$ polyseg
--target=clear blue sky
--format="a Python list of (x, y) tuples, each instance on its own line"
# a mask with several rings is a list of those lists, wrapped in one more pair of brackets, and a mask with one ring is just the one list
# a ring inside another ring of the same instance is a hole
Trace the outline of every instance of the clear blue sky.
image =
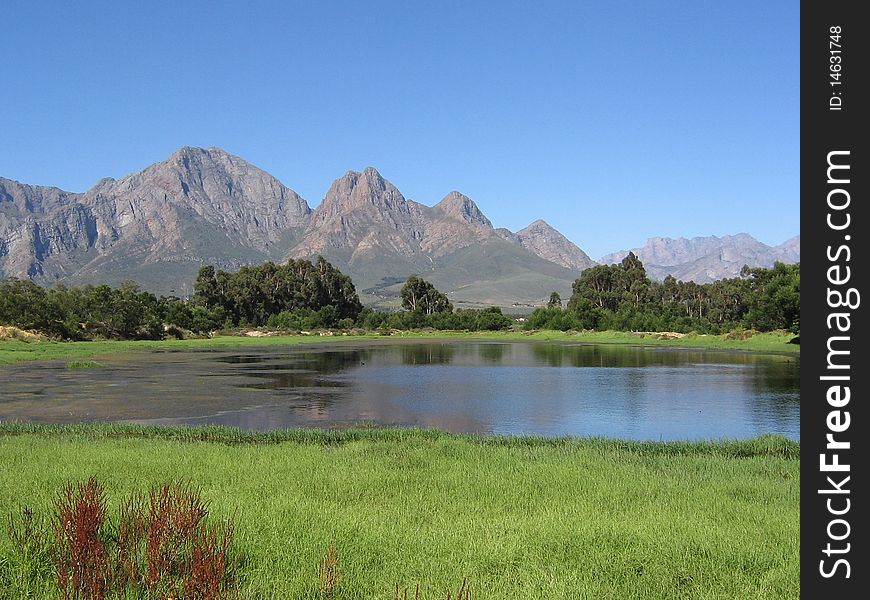
[(745, 232), (774, 245), (799, 232), (799, 2), (785, 1), (406, 2), (143, 2), (112, 1), (71, 3), (13, 0), (3, 3), (0, 42), (0, 176), (82, 192), (103, 176), (119, 177), (161, 160), (180, 146), (218, 146), (264, 168), (316, 206), (332, 181), (348, 170), (374, 166), (410, 199), (431, 205), (455, 188), (473, 198), (496, 225), (516, 230), (542, 217), (593, 256), (640, 245), (650, 236), (722, 235)]

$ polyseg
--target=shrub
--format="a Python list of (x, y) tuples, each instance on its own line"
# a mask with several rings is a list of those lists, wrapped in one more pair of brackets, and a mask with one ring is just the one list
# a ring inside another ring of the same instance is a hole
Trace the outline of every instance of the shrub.
[(512, 323), (511, 319), (503, 314), (500, 308), (496, 307), (491, 307), (477, 312), (475, 325), (477, 330), (492, 330), (490, 331), (509, 329)]

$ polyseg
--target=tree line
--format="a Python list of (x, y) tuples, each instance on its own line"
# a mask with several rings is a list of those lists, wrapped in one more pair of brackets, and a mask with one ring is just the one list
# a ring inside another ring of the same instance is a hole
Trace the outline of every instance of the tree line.
[(216, 269), (212, 266), (201, 266), (194, 284), (194, 295), (189, 299), (157, 295), (141, 289), (135, 282), (126, 282), (116, 288), (106, 285), (71, 287), (63, 285), (45, 288), (31, 281), (12, 278), (0, 280), (0, 324), (41, 332), (53, 338), (70, 340), (103, 339), (161, 339), (169, 335), (183, 336), (185, 331), (201, 334), (220, 329), (264, 326), (293, 331), (323, 328), (407, 329), (424, 328), (471, 330), (505, 329), (513, 323), (497, 307), (480, 310), (454, 310), (449, 300), (429, 283), (415, 277), (410, 277), (402, 290), (404, 311), (387, 313), (363, 307), (351, 279), (319, 256), (315, 261), (291, 260), (284, 264), (269, 262), (231, 272)]
[(235, 272), (216, 270), (211, 266), (201, 267), (195, 282), (192, 304), (214, 312), (231, 326), (265, 326), (274, 315), (294, 312), (309, 313), (326, 310), (324, 326), (331, 326), (344, 319), (354, 321), (363, 308), (351, 279), (334, 267), (321, 256), (313, 263), (307, 260), (290, 260), (281, 266), (270, 261), (258, 266), (246, 266)]
[[(315, 260), (290, 260), (285, 264), (266, 263), (230, 272), (203, 265), (197, 274), (191, 299), (155, 295), (128, 281), (116, 288), (107, 285), (45, 288), (27, 280), (11, 278), (0, 281), (0, 324), (36, 330), (58, 339), (160, 339), (170, 334), (181, 337), (186, 330), (199, 334), (221, 329), (264, 326), (291, 331), (325, 328), (477, 330), (500, 330), (510, 328), (514, 321), (495, 306), (484, 309), (455, 309), (449, 299), (429, 282), (415, 276), (409, 277), (400, 291), (403, 311), (383, 312), (363, 307), (351, 279), (320, 256)], [(703, 284), (679, 281), (670, 276), (662, 282), (650, 281), (640, 260), (631, 252), (620, 264), (591, 266), (573, 283), (573, 292), (565, 307), (554, 291), (546, 308), (536, 309), (524, 324), (526, 329), (584, 329), (718, 333), (744, 328), (766, 331), (784, 329), (799, 333), (800, 281), (799, 265), (776, 264), (772, 269), (745, 267), (740, 277)]]
[(547, 308), (536, 309), (524, 324), (527, 329), (552, 329), (556, 330), (585, 329), (632, 331), (665, 331), (710, 333), (717, 334), (740, 329), (752, 329), (760, 331), (787, 330), (797, 334), (800, 329), (800, 269), (798, 264), (788, 265), (778, 262), (771, 268), (743, 268), (740, 276), (702, 284), (691, 281), (679, 281), (670, 275), (660, 282), (650, 280), (641, 261), (632, 252), (621, 263), (610, 265), (597, 265), (585, 270), (573, 285), (573, 292), (564, 309), (557, 293), (552, 294)]
[[(114, 339), (160, 339), (165, 335), (164, 323), (176, 323), (178, 311), (188, 309), (183, 301), (176, 298), (157, 297), (151, 293), (140, 289), (135, 283), (126, 282), (116, 289), (106, 285), (74, 287), (58, 285), (48, 290), (30, 281), (14, 279), (0, 280), (0, 324), (15, 326), (22, 329), (39, 331), (54, 338), (76, 340), (99, 338)], [(203, 317), (198, 311), (197, 318)]]

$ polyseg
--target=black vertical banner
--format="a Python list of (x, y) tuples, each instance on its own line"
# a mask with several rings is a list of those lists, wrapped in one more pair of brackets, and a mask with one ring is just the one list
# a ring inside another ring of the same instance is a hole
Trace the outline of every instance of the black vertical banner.
[(870, 483), (866, 461), (870, 439), (867, 381), (870, 377), (868, 354), (867, 313), (870, 300), (864, 283), (870, 266), (865, 248), (870, 229), (865, 206), (868, 201), (866, 181), (869, 174), (865, 115), (870, 108), (864, 88), (870, 72), (866, 39), (870, 36), (870, 23), (858, 17), (859, 2), (814, 1), (801, 4), (801, 281), (801, 595), (805, 598), (849, 599), (866, 597), (870, 588), (870, 562), (867, 550), (870, 540), (866, 525)]

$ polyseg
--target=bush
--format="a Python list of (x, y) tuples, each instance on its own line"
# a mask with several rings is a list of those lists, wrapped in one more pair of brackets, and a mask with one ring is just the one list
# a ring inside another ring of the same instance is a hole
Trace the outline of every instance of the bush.
[(293, 311), (284, 311), (270, 316), (267, 322), (268, 327), (278, 329), (289, 331), (299, 331), (310, 328), (312, 311), (308, 309), (298, 309)]
[(499, 307), (492, 307), (479, 311), (476, 317), (475, 329), (480, 330), (488, 330), (492, 331), (508, 329), (512, 324), (512, 320), (504, 315)]
[(367, 307), (362, 310), (357, 319), (357, 322), (363, 329), (374, 330), (382, 328), (387, 318), (387, 313), (373, 310), (372, 308)]

